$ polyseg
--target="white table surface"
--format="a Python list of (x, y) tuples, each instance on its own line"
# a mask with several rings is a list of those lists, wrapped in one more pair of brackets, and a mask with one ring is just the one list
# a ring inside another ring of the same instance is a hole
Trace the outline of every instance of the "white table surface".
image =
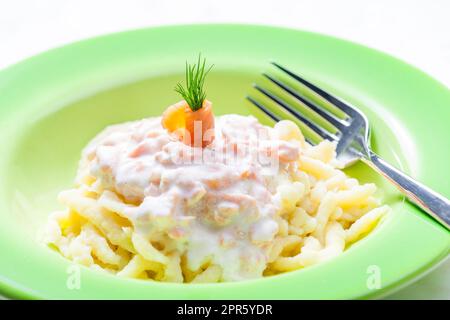
[[(292, 0), (215, 0), (128, 0), (124, 1), (102, 0), (16, 0), (12, 1), (0, 1), (0, 69), (37, 53), (74, 41), (102, 34), (144, 27), (170, 24), (193, 23), (255, 23), (290, 27), (327, 34), (357, 42), (393, 55), (423, 70), (449, 87), (450, 83), (450, 18), (450, 0), (407, 0), (403, 1), (387, 0), (368, 1), (354, 0), (327, 1), (321, 0), (310, 1)], [(450, 258), (444, 263), (420, 280), (389, 296), (388, 298), (409, 299), (450, 299)]]

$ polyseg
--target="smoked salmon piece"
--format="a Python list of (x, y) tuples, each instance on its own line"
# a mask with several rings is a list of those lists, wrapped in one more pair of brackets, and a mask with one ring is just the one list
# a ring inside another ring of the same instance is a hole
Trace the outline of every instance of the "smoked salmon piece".
[(175, 104), (168, 107), (163, 114), (162, 119), (162, 124), (164, 128), (178, 136), (178, 138), (186, 144), (193, 147), (207, 147), (214, 139), (214, 115), (212, 111), (212, 103), (205, 99), (201, 108), (195, 111), (190, 108), (186, 101), (183, 100)]
[(197, 64), (189, 65), (186, 61), (185, 87), (179, 82), (174, 89), (185, 99), (175, 104), (169, 106), (163, 114), (162, 119), (162, 126), (170, 132), (176, 135), (182, 141), (189, 146), (204, 148), (214, 141), (214, 116), (212, 110), (212, 103), (206, 99), (206, 93), (203, 87), (206, 76), (213, 66), (206, 68), (206, 59), (201, 60), (201, 56), (199, 54)]

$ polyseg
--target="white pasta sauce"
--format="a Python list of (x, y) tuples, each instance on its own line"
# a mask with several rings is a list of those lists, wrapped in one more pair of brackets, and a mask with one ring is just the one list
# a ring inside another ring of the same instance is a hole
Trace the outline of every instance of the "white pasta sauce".
[(111, 198), (119, 196), (126, 203), (120, 211), (132, 222), (135, 229), (149, 241), (158, 236), (167, 236), (174, 239), (178, 250), (186, 252), (187, 267), (195, 271), (207, 263), (221, 265), (224, 280), (229, 281), (260, 277), (267, 264), (269, 245), (278, 231), (278, 223), (274, 219), (280, 210), (280, 202), (275, 189), (288, 178), (289, 166), (296, 166), (300, 148), (295, 141), (285, 141), (277, 138), (274, 129), (261, 125), (255, 118), (236, 115), (216, 116), (215, 141), (204, 149), (187, 146), (170, 135), (161, 125), (161, 118), (152, 118), (108, 127), (93, 140), (83, 152), (77, 179), (80, 185), (86, 185), (85, 179), (96, 180), (89, 188), (102, 195), (98, 202), (106, 207), (111, 206)]

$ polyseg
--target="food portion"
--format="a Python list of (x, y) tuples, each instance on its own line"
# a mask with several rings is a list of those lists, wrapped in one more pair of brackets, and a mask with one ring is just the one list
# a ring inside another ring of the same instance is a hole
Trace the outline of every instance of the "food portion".
[(93, 139), (82, 152), (75, 188), (61, 192), (57, 198), (67, 209), (50, 214), (45, 242), (54, 247), (65, 257), (83, 265), (126, 277), (172, 282), (187, 282), (192, 283), (236, 281), (272, 275), (313, 265), (337, 256), (350, 245), (370, 232), (389, 208), (381, 205), (374, 195), (376, 188), (374, 184), (360, 184), (339, 170), (333, 142), (324, 141), (314, 147), (307, 143), (298, 127), (291, 121), (280, 121), (273, 128), (260, 124), (255, 117), (232, 114), (214, 117), (211, 102), (206, 99), (203, 84), (206, 74), (205, 63), (199, 60), (195, 66), (187, 66), (186, 90), (180, 84), (177, 88), (184, 100), (168, 107), (163, 116), (110, 126)]

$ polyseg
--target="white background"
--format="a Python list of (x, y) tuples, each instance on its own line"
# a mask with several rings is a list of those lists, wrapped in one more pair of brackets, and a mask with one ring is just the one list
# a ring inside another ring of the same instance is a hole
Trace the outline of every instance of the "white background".
[[(143, 27), (170, 24), (224, 22), (265, 24), (291, 27), (328, 34), (360, 43), (381, 50), (404, 60), (428, 73), (449, 87), (450, 83), (450, 0), (407, 1), (383, 0), (372, 1), (356, 0), (326, 1), (322, 0), (307, 1), (295, 0), (178, 0), (129, 0), (125, 1), (89, 0), (68, 1), (56, 0), (0, 0), (0, 69), (29, 56), (48, 49), (91, 36)], [(391, 296), (395, 298), (431, 298), (450, 299), (450, 259), (444, 264), (421, 280)]]

